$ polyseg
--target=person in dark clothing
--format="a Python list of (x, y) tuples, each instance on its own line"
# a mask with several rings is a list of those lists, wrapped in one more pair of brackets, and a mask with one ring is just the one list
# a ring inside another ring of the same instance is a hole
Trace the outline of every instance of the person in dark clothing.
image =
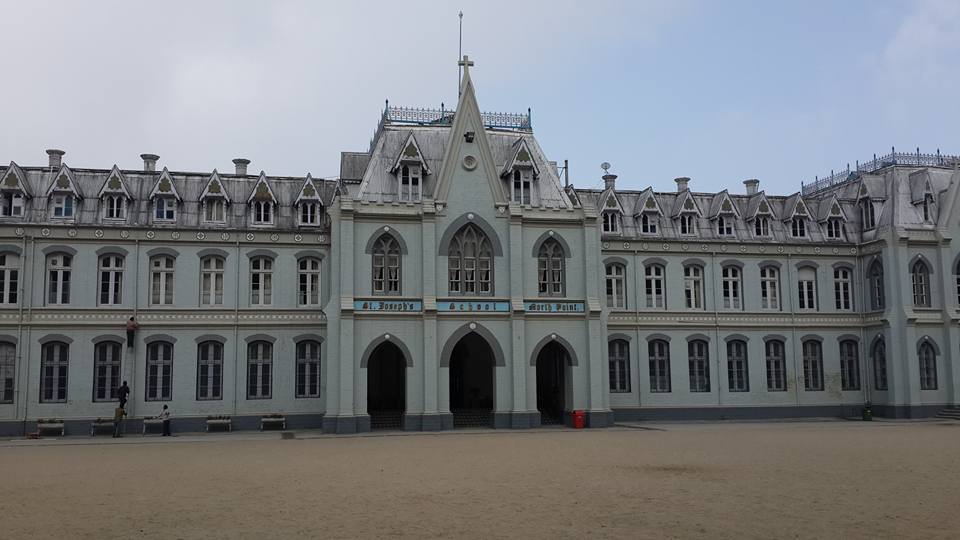
[(120, 386), (118, 390), (119, 406), (121, 409), (125, 409), (125, 404), (127, 403), (129, 394), (130, 394), (130, 389), (128, 385), (127, 381), (123, 381), (122, 385)]
[(113, 430), (113, 437), (117, 438), (122, 436), (122, 425), (123, 419), (126, 414), (125, 410), (121, 407), (116, 407), (115, 412)]
[(161, 413), (156, 417), (162, 419), (162, 436), (170, 436), (170, 413), (167, 405), (165, 404), (162, 409)]
[(136, 322), (135, 317), (131, 316), (126, 324), (127, 344), (127, 348), (133, 348), (134, 344), (135, 334), (139, 327), (139, 324)]

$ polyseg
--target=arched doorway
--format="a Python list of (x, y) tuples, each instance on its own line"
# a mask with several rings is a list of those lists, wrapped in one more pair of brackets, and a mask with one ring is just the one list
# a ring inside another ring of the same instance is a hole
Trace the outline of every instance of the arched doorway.
[(569, 362), (568, 352), (560, 343), (553, 341), (543, 347), (536, 358), (537, 396), (537, 407), (541, 416), (541, 423), (545, 425), (552, 424), (562, 424), (564, 419), (566, 388), (566, 368)]
[(406, 360), (400, 348), (390, 342), (383, 342), (370, 355), (367, 367), (367, 411), (371, 420), (371, 429), (400, 429), (406, 403), (405, 392), (405, 386)]
[(471, 332), (463, 337), (455, 346), (450, 356), (449, 381), (450, 410), (453, 415), (455, 427), (489, 427), (493, 425), (495, 359), (493, 352), (487, 341), (475, 332)]

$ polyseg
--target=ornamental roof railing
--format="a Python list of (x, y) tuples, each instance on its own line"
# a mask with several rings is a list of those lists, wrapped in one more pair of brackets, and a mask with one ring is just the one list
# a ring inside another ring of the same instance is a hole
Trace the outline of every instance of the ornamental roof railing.
[[(370, 144), (370, 151), (372, 151), (376, 140), (385, 124), (399, 124), (429, 126), (448, 126), (452, 124), (456, 109), (446, 109), (442, 103), (439, 109), (390, 106), (387, 100), (382, 115)], [(481, 112), (481, 119), (485, 128), (525, 131), (532, 131), (531, 111), (529, 107), (525, 113)]]
[(830, 188), (856, 180), (862, 173), (872, 173), (885, 168), (898, 165), (903, 166), (930, 167), (952, 168), (960, 162), (960, 156), (940, 154), (939, 148), (935, 154), (923, 154), (917, 149), (916, 153), (906, 152), (896, 152), (895, 148), (891, 148), (891, 153), (878, 157), (875, 153), (872, 160), (863, 163), (857, 162), (853, 170), (848, 163), (846, 169), (835, 172), (831, 171), (830, 175), (825, 177), (816, 177), (814, 182), (807, 184), (801, 183), (801, 192), (803, 196), (815, 194)]

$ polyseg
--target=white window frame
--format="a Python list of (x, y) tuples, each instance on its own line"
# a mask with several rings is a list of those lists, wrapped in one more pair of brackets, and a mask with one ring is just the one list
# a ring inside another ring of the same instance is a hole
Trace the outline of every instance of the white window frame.
[(154, 341), (147, 345), (144, 394), (144, 401), (168, 401), (172, 399), (173, 387), (172, 373), (174, 362), (174, 344), (166, 341)]
[(648, 235), (658, 235), (658, 216), (645, 213), (641, 215), (641, 234)]
[(19, 297), (20, 271), (19, 267), (21, 260), (19, 256), (10, 252), (5, 253), (0, 253), (0, 304), (5, 305), (17, 305)]
[(318, 201), (303, 201), (299, 204), (298, 213), (298, 218), (300, 226), (316, 226), (320, 225), (321, 205)]
[(703, 340), (692, 340), (688, 342), (688, 369), (690, 388), (690, 393), (707, 393), (711, 392), (710, 370), (709, 347), (709, 343)]
[(791, 237), (796, 238), (807, 238), (806, 225), (806, 219), (798, 217), (794, 217), (791, 221)]
[(159, 197), (159, 196), (154, 199), (153, 217), (155, 222), (168, 223), (175, 222), (177, 218), (178, 203), (176, 199), (171, 197)]
[(69, 385), (70, 344), (62, 342), (46, 342), (41, 348), (40, 390), (38, 398), (40, 403), (66, 403), (68, 399)]
[(835, 307), (838, 310), (848, 311), (853, 309), (854, 304), (853, 295), (852, 270), (845, 267), (834, 268)]
[(842, 220), (838, 218), (829, 218), (826, 223), (827, 235), (828, 239), (838, 240), (842, 240), (843, 236), (842, 229)]
[(422, 186), (422, 173), (420, 165), (410, 164), (406, 164), (401, 166), (398, 182), (398, 200), (401, 202), (418, 202), (421, 200)]
[(650, 393), (670, 393), (672, 389), (670, 354), (669, 342), (661, 339), (655, 339), (648, 342), (648, 362), (650, 389)]
[(298, 305), (307, 307), (312, 306), (319, 306), (321, 303), (321, 260), (314, 257), (303, 257), (298, 260)]
[(875, 208), (872, 201), (869, 199), (865, 199), (861, 204), (861, 211), (864, 231), (876, 228), (876, 219)]
[(645, 278), (645, 302), (647, 308), (665, 308), (665, 288), (664, 284), (665, 276), (665, 269), (663, 265), (659, 264), (649, 264), (645, 266), (644, 276)]
[(150, 306), (169, 306), (174, 304), (174, 291), (176, 259), (171, 255), (158, 255), (150, 258), (151, 280), (151, 285)]
[(719, 237), (733, 237), (734, 235), (733, 218), (731, 217), (721, 215), (717, 217), (717, 233)]
[(916, 261), (911, 267), (910, 271), (913, 303), (915, 307), (931, 307), (931, 283), (929, 267), (922, 261)]
[(114, 306), (122, 304), (122, 294), (123, 278), (125, 258), (121, 255), (115, 254), (107, 254), (100, 257), (98, 263), (99, 275), (97, 295), (98, 305), (105, 306)]
[(225, 258), (218, 255), (208, 255), (201, 258), (200, 265), (201, 270), (200, 275), (200, 297), (199, 302), (200, 306), (222, 306), (224, 301)]
[(116, 400), (121, 378), (121, 363), (123, 352), (123, 346), (120, 342), (112, 341), (103, 341), (94, 346), (93, 395), (93, 402), (107, 402)]
[(121, 194), (107, 194), (103, 196), (102, 203), (103, 211), (102, 218), (107, 221), (122, 221), (126, 219), (127, 198)]
[(205, 198), (202, 205), (203, 207), (203, 222), (213, 224), (225, 224), (227, 220), (227, 203), (225, 199), (219, 198), (211, 198)]
[(4, 191), (0, 200), (0, 217), (21, 217), (24, 215), (25, 203), (25, 197), (20, 191)]
[(726, 310), (743, 310), (742, 287), (742, 272), (740, 268), (736, 266), (724, 266), (721, 270), (723, 308)]
[[(817, 272), (814, 268), (805, 267), (799, 269), (797, 275), (797, 286), (798, 296), (797, 309), (805, 311), (816, 311), (818, 307), (817, 278)], [(808, 275), (812, 272), (812, 278), (802, 279), (806, 273)]]
[(770, 339), (765, 344), (765, 356), (766, 366), (767, 388), (767, 392), (787, 392), (787, 372), (785, 354), (785, 345), (783, 341), (776, 339)]
[(761, 309), (770, 310), (780, 310), (779, 268), (771, 266), (764, 266), (760, 268)]
[(602, 214), (602, 232), (606, 234), (619, 234), (621, 230), (620, 224), (621, 214), (616, 211), (604, 211)]
[(757, 216), (755, 219), (754, 228), (755, 236), (759, 238), (765, 238), (770, 237), (770, 227), (769, 225), (770, 221), (769, 217), (765, 216)]
[(258, 226), (269, 226), (274, 224), (275, 208), (274, 209), (275, 203), (271, 200), (254, 200), (251, 205), (251, 216), (253, 225)]
[(266, 256), (258, 256), (250, 259), (250, 306), (269, 306), (273, 305), (272, 282), (274, 266), (274, 260)]
[(46, 293), (47, 305), (70, 305), (72, 269), (72, 255), (61, 253), (57, 253), (48, 256), (46, 265), (47, 271), (47, 288)]
[(51, 197), (51, 218), (67, 220), (74, 219), (76, 214), (77, 199), (71, 194), (53, 194)]
[(684, 284), (686, 308), (693, 310), (704, 310), (704, 271), (702, 266), (691, 264), (684, 267)]
[(531, 194), (532, 180), (531, 171), (527, 169), (515, 169), (511, 177), (512, 178), (511, 201), (515, 203), (530, 206), (532, 198)]
[(626, 291), (626, 266), (620, 263), (610, 263), (605, 266), (605, 288), (608, 308), (614, 308), (625, 309), (627, 306)]
[(697, 234), (696, 219), (696, 215), (691, 214), (680, 215), (679, 221), (680, 221), (679, 231), (681, 236), (694, 236)]

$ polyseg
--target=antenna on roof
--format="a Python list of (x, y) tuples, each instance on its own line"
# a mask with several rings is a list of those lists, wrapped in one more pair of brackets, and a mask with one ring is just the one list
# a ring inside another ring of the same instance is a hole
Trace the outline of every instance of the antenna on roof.
[[(458, 62), (462, 57), (462, 26), (463, 14), (462, 10), (458, 13), (459, 21), (459, 30), (458, 53)], [(458, 99), (461, 93), (461, 86), (460, 88), (462, 73), (462, 65), (458, 63)]]

